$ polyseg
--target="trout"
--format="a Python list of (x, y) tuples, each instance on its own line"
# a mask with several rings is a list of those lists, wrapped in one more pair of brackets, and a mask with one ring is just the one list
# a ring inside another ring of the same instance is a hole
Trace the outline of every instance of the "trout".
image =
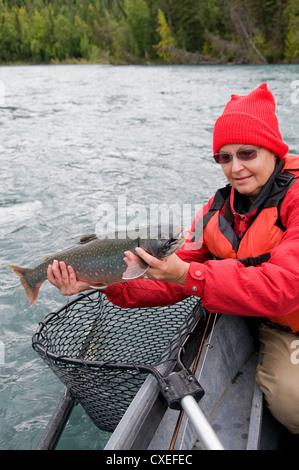
[[(165, 258), (179, 249), (184, 244), (183, 227), (159, 227), (155, 230), (149, 226), (138, 231), (132, 230), (120, 231), (108, 234), (104, 238), (93, 234), (80, 236), (78, 243), (49, 257), (44, 258), (43, 262), (34, 268), (27, 268), (10, 265), (8, 266), (19, 276), (27, 298), (32, 306), (36, 303), (40, 287), (47, 278), (47, 268), (54, 260), (63, 261), (74, 268), (78, 280), (88, 282), (91, 287), (100, 288), (140, 277), (146, 272), (149, 267), (135, 252), (135, 247), (142, 247), (150, 254), (159, 259)], [(136, 254), (134, 261), (130, 261), (128, 265), (124, 262), (124, 252), (129, 250)]]

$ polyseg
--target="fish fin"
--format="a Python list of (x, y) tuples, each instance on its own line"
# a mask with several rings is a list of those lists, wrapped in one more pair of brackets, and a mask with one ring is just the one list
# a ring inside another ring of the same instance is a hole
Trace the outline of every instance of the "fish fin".
[(108, 286), (102, 283), (98, 282), (99, 283), (90, 283), (90, 287), (98, 289), (103, 289), (107, 287)]
[(128, 266), (125, 272), (123, 273), (122, 278), (123, 280), (127, 280), (139, 278), (141, 276), (148, 270), (149, 266), (147, 263), (146, 263), (140, 258), (136, 256), (134, 260), (133, 261), (129, 261)]
[(33, 286), (31, 286), (26, 278), (26, 274), (32, 271), (32, 269), (28, 268), (24, 268), (12, 265), (7, 266), (9, 267), (20, 277), (20, 281), (25, 290), (26, 296), (31, 305), (35, 305), (38, 295), (38, 293), (42, 283), (36, 284)]
[(81, 244), (86, 243), (92, 240), (97, 238), (97, 235), (95, 234), (85, 234), (87, 235), (83, 235), (79, 237), (79, 242), (77, 242)]

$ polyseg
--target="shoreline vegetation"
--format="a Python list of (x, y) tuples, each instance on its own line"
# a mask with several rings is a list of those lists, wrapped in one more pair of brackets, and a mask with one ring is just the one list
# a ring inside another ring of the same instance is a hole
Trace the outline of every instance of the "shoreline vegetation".
[(0, 65), (84, 64), (137, 65), (204, 65), (251, 64), (299, 64), (299, 0), (207, 0), (36, 0), (0, 0)]

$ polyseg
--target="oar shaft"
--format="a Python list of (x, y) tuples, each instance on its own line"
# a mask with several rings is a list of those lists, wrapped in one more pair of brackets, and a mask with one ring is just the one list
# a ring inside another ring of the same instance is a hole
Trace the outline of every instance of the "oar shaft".
[(183, 397), (181, 403), (182, 407), (193, 425), (203, 445), (206, 450), (224, 450), (223, 446), (219, 440), (215, 432), (203, 413), (197, 403), (195, 399), (190, 395)]
[(68, 390), (65, 390), (64, 394), (49, 422), (39, 443), (38, 442), (37, 450), (54, 450), (64, 429), (68, 419), (75, 404), (75, 399)]

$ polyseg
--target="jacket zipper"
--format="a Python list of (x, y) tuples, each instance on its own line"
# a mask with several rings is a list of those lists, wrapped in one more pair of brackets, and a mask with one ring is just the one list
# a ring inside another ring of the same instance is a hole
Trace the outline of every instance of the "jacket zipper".
[(239, 219), (238, 236), (239, 241), (241, 240), (243, 236), (243, 232), (244, 224), (246, 217), (246, 215), (241, 215), (234, 212), (233, 215), (237, 218)]

